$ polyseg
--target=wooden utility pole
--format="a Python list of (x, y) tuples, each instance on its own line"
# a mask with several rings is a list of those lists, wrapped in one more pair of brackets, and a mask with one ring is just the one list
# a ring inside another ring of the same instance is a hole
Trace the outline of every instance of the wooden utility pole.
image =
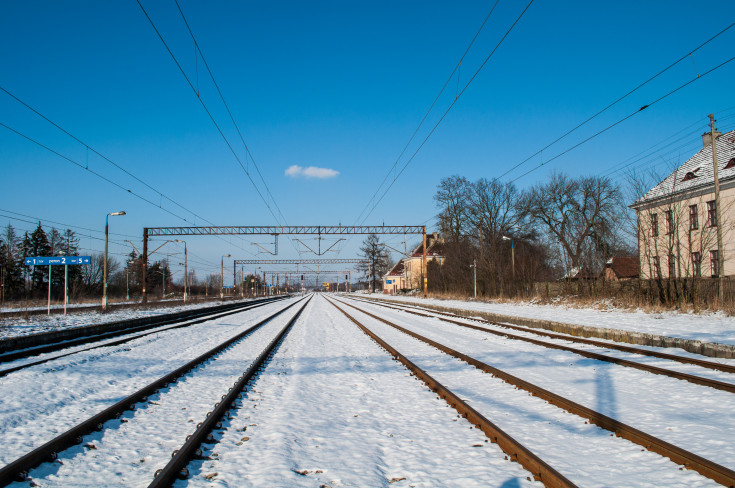
[(721, 307), (724, 303), (724, 272), (725, 256), (722, 235), (722, 230), (720, 196), (717, 155), (715, 127), (715, 120), (713, 114), (710, 114), (711, 142), (713, 155), (713, 162), (714, 178), (716, 218), (718, 255), (718, 273), (719, 277), (718, 282), (718, 294)]

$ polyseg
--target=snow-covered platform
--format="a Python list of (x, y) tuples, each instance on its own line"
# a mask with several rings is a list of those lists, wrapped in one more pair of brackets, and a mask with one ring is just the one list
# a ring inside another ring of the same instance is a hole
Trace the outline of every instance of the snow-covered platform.
[(629, 311), (612, 308), (578, 308), (562, 305), (537, 304), (526, 302), (517, 303), (451, 300), (405, 296), (396, 296), (373, 294), (362, 296), (366, 298), (388, 300), (415, 306), (420, 306), (498, 322), (505, 322), (550, 330), (575, 336), (592, 337), (647, 346), (680, 348), (689, 352), (714, 357), (735, 358), (735, 318), (722, 313), (689, 313), (669, 312), (647, 313), (639, 310)]

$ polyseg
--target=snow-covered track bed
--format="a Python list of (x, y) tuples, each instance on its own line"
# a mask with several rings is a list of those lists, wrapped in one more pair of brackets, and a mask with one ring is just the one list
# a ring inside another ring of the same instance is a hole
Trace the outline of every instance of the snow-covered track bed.
[(532, 478), (532, 474), (508, 459), (501, 449), (436, 395), (338, 310), (317, 294), (267, 365), (248, 386), (203, 450), (202, 457), (188, 464), (188, 479), (174, 482), (175, 487), (229, 486), (238, 488), (271, 486), (339, 488), (360, 486), (397, 488), (451, 486), (478, 488), (489, 486), (527, 488), (543, 486)]
[[(254, 318), (251, 313), (227, 318), (234, 324), (222, 324), (223, 318), (185, 331), (168, 331), (168, 337), (174, 349), (159, 347), (153, 362), (164, 363), (160, 368), (145, 368), (140, 371), (142, 377), (149, 377), (162, 369), (169, 372), (129, 394), (123, 393), (133, 383), (141, 384), (133, 370), (133, 381), (121, 381), (115, 386), (113, 366), (123, 364), (135, 370), (135, 356), (129, 356), (107, 367), (93, 369), (85, 378), (90, 380), (104, 371), (114, 377), (98, 379), (114, 385), (110, 388), (91, 391), (81, 403), (65, 398), (57, 402), (55, 397), (64, 397), (67, 391), (63, 370), (49, 372), (35, 379), (58, 376), (56, 384), (36, 385), (41, 398), (47, 389), (59, 388), (46, 401), (46, 407), (16, 411), (6, 405), (1, 413), (0, 434), (4, 449), (0, 460), (4, 465), (0, 470), (0, 486), (16, 480), (26, 480), (37, 486), (65, 486), (104, 485), (116, 477), (121, 485), (139, 485), (142, 479), (152, 480), (155, 469), (164, 467), (172, 452), (193, 431), (197, 421), (205, 421), (207, 414), (242, 372), (273, 337), (284, 312), (299, 302), (289, 299), (288, 303), (272, 304)], [(12, 394), (13, 385), (5, 382), (30, 372), (24, 371), (6, 377), (0, 385), (0, 396), (7, 400)], [(202, 354), (190, 359), (196, 349), (217, 344)], [(181, 364), (172, 371), (168, 368), (171, 364)], [(182, 335), (191, 337), (178, 342)], [(229, 325), (218, 330), (216, 325)], [(20, 399), (21, 404), (33, 405)], [(71, 422), (71, 428), (62, 426)], [(144, 346), (131, 350), (137, 352)]]
[[(731, 445), (733, 401), (730, 394), (587, 359), (572, 363), (568, 351), (531, 351), (532, 346), (501, 340), (472, 329), (450, 328), (434, 319), (412, 319), (400, 312), (387, 311), (383, 308), (342, 302), (351, 315), (437, 381), (517, 440), (572, 482), (584, 486), (712, 486), (715, 482), (728, 486), (735, 484), (735, 472), (731, 469), (733, 454)], [(596, 395), (589, 395), (589, 384), (595, 385)], [(504, 365), (512, 365), (516, 374), (510, 374)], [(459, 404), (458, 400), (445, 397), (449, 403)], [(584, 364), (581, 372), (570, 368)], [(600, 385), (600, 375), (599, 370), (606, 381)], [(590, 372), (598, 377), (585, 378)], [(455, 349), (445, 346), (450, 341)]]
[[(89, 326), (8, 338), (0, 340), (0, 363), (7, 363), (62, 350), (76, 348), (83, 345), (102, 341), (106, 345), (110, 345), (110, 339), (117, 337), (130, 335), (130, 338), (119, 340), (116, 344), (121, 343), (141, 335), (140, 332), (177, 324), (181, 326), (191, 325), (206, 320), (234, 313), (251, 308), (258, 305), (280, 300), (285, 297), (278, 297), (274, 299), (263, 299), (202, 309), (198, 309), (153, 317), (137, 318)], [(7, 370), (1, 369), (0, 376), (7, 374)], [(37, 361), (37, 365), (45, 361)]]
[[(32, 349), (19, 351), (6, 356), (0, 356), (0, 378), (14, 372), (27, 368), (88, 351), (99, 348), (106, 348), (123, 344), (151, 335), (156, 335), (160, 337), (161, 332), (187, 327), (261, 307), (279, 300), (259, 300), (240, 305), (231, 310), (223, 312), (211, 312), (195, 315), (196, 318), (179, 318), (167, 320), (163, 326), (157, 323), (133, 328), (127, 330), (101, 334)], [(44, 353), (38, 349), (45, 349), (50, 352)], [(85, 346), (90, 343), (94, 345)]]
[[(567, 351), (589, 358), (612, 363), (678, 379), (728, 392), (735, 393), (735, 359), (720, 359), (716, 361), (702, 359), (691, 353), (673, 354), (665, 353), (653, 348), (634, 347), (613, 342), (589, 339), (549, 332), (542, 330), (502, 323), (491, 322), (478, 318), (461, 317), (454, 314), (416, 307), (401, 305), (389, 305), (375, 301), (359, 300), (367, 304), (404, 312), (426, 318), (434, 318), (441, 321), (514, 340), (522, 341), (545, 347)], [(549, 338), (544, 340), (537, 339), (538, 335)], [(511, 333), (506, 329), (512, 329), (521, 333)], [(473, 323), (483, 323), (482, 327)], [(569, 343), (576, 344), (573, 348)]]

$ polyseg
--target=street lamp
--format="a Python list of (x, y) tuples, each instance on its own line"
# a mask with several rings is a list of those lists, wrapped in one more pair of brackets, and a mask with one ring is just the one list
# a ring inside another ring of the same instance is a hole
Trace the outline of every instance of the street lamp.
[(512, 260), (512, 273), (514, 279), (515, 277), (515, 269), (514, 248), (514, 241), (512, 237), (504, 236), (502, 236), (502, 240), (510, 241), (511, 242)]
[(223, 299), (224, 297), (223, 289), (224, 269), (223, 265), (224, 259), (224, 257), (232, 257), (230, 256), (232, 255), (228, 254), (227, 255), (223, 255), (221, 261), (221, 281), (220, 294), (220, 298)]
[(188, 262), (187, 247), (186, 242), (182, 240), (177, 239), (173, 242), (184, 243), (185, 248), (184, 273), (185, 273), (184, 278), (184, 303), (188, 302), (187, 301), (188, 278)]
[(107, 271), (108, 249), (108, 222), (109, 216), (121, 216), (126, 215), (126, 211), (120, 211), (116, 212), (106, 214), (105, 237), (105, 250), (104, 254), (103, 275), (103, 290), (102, 307), (103, 311), (107, 311)]

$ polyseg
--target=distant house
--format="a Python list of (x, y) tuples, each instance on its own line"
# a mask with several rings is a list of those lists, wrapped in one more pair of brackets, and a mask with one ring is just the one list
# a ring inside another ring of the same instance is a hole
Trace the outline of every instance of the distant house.
[(559, 281), (569, 281), (588, 280), (592, 280), (598, 277), (586, 267), (572, 267), (561, 279), (560, 277)]
[(717, 215), (719, 211), (722, 228), (725, 276), (735, 275), (735, 131), (721, 134), (715, 130), (718, 174), (720, 186), (720, 210), (716, 205), (714, 191), (713, 149), (710, 132), (703, 134), (703, 148), (632, 205), (637, 215), (640, 265), (640, 276), (644, 279), (660, 279), (708, 276), (714, 277), (719, 275), (719, 264), (722, 256), (717, 243)]
[[(423, 242), (409, 253), (407, 257), (402, 258), (387, 274), (383, 276), (383, 293), (388, 294), (394, 294), (404, 289), (421, 289), (423, 276), (422, 271), (423, 247)], [(436, 260), (441, 265), (444, 261), (444, 240), (438, 237), (437, 233), (427, 235), (427, 263), (432, 260)]]
[(604, 271), (604, 279), (610, 281), (626, 280), (638, 278), (640, 273), (639, 260), (637, 256), (621, 256), (619, 257), (614, 257), (607, 261)]

